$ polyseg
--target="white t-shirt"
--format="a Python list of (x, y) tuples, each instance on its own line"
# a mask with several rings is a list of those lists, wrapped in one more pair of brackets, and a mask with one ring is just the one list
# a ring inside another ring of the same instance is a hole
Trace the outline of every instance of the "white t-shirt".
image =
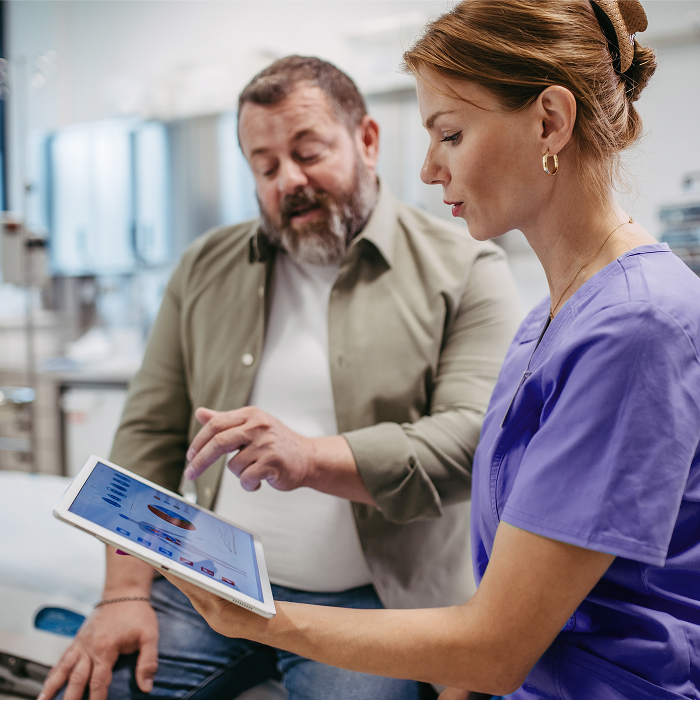
[[(338, 434), (329, 365), (328, 320), (330, 292), (338, 276), (338, 266), (317, 266), (297, 263), (280, 250), (273, 274), (271, 308), (264, 346), (249, 403), (274, 416), (295, 432), (311, 438)], [(306, 488), (281, 493), (264, 482), (257, 492), (246, 492), (235, 475), (225, 469), (215, 507), (216, 512), (261, 535), (270, 578), (273, 583), (308, 591), (339, 591), (370, 583), (371, 577), (361, 547), (349, 501)]]

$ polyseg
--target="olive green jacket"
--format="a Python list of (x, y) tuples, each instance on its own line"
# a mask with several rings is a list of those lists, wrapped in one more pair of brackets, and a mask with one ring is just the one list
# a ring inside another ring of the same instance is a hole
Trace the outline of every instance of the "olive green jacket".
[[(484, 414), (502, 361), (519, 319), (517, 296), (503, 252), (494, 244), (474, 242), (464, 228), (449, 224), (399, 202), (382, 186), (379, 201), (365, 228), (350, 246), (331, 294), (329, 313), (329, 358), (338, 427), (352, 449), (361, 476), (379, 508), (352, 504), (358, 533), (378, 593), (387, 607), (428, 607), (462, 603), (473, 593), (469, 539), (469, 504), (472, 460)], [(200, 406), (222, 411), (246, 406), (263, 347), (271, 276), (276, 254), (253, 221), (211, 231), (189, 246), (168, 284), (140, 369), (133, 381), (111, 455), (112, 461), (172, 490), (179, 490), (188, 445), (200, 427), (192, 412)], [(208, 508), (213, 505), (224, 465), (223, 457), (197, 480), (198, 503)]]

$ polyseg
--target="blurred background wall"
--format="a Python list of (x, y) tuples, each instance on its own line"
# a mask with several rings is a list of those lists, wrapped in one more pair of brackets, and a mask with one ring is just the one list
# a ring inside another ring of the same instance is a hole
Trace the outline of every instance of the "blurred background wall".
[[(13, 213), (32, 238), (49, 243), (41, 254), (47, 262), (30, 286), (8, 283), (9, 254), (5, 254), (0, 292), (0, 386), (31, 386), (38, 394), (31, 407), (34, 444), (17, 407), (3, 425), (0, 413), (0, 467), (72, 473), (90, 452), (107, 453), (128, 380), (135, 369), (171, 268), (186, 245), (206, 229), (257, 215), (252, 179), (237, 146), (235, 109), (238, 91), (259, 70), (274, 59), (290, 53), (313, 54), (331, 60), (356, 79), (381, 127), (381, 176), (400, 198), (451, 220), (440, 189), (422, 185), (418, 174), (428, 139), (420, 123), (412, 80), (398, 71), (401, 55), (426, 21), (450, 8), (451, 2), (423, 0), (3, 0), (3, 57), (0, 79), (5, 115), (4, 209)], [(658, 50), (659, 70), (638, 104), (647, 129), (643, 141), (625, 157), (630, 183), (620, 191), (627, 210), (659, 238), (697, 235), (683, 218), (687, 202), (700, 200), (693, 177), (700, 169), (700, 0), (645, 0), (650, 29), (638, 38)], [(525, 311), (548, 291), (540, 266), (517, 231), (500, 239), (510, 256)], [(690, 263), (695, 249), (685, 248)]]
[[(367, 95), (411, 87), (411, 80), (397, 72), (401, 54), (426, 20), (451, 7), (449, 2), (429, 0), (106, 0), (5, 0), (6, 55), (10, 60), (10, 81), (13, 86), (9, 107), (10, 209), (20, 210), (22, 197), (18, 169), (23, 156), (17, 151), (23, 129), (30, 136), (88, 122), (127, 117), (167, 120), (222, 113), (234, 109), (238, 90), (255, 72), (275, 58), (290, 53), (316, 54), (332, 61), (349, 73)], [(649, 227), (655, 227), (655, 205), (677, 187), (684, 172), (697, 168), (700, 135), (696, 126), (700, 99), (700, 3), (692, 0), (647, 0), (645, 4), (651, 27), (639, 38), (659, 51), (659, 72), (639, 103), (649, 136), (638, 150), (643, 158), (632, 158), (638, 188), (637, 209)], [(397, 130), (396, 123), (384, 124), (384, 137)]]

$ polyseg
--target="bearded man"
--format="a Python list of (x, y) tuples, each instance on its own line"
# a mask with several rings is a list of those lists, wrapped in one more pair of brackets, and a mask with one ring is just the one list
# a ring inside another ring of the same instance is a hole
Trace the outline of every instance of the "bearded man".
[[(503, 254), (494, 244), (474, 242), (465, 231), (396, 201), (376, 176), (378, 130), (353, 82), (335, 67), (316, 58), (282, 58), (255, 77), (239, 96), (239, 143), (255, 177), (261, 219), (211, 231), (189, 247), (171, 278), (140, 369), (132, 384), (110, 460), (176, 492), (183, 477), (196, 480), (197, 502), (262, 535), (275, 599), (360, 608), (445, 606), (463, 603), (473, 591), (468, 530), (471, 461), (490, 394), (518, 320), (517, 297)], [(81, 698), (87, 681), (93, 698), (119, 698), (232, 698), (266, 678), (279, 677), (292, 698), (419, 698), (417, 683), (348, 672), (246, 641), (227, 639), (211, 630), (183, 595), (147, 565), (108, 548), (104, 603), (88, 620), (46, 684), (45, 696), (52, 696), (67, 681), (64, 698)]]

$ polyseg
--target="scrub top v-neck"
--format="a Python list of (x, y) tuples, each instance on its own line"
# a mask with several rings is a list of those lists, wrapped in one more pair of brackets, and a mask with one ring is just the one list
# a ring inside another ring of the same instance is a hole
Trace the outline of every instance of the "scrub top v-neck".
[(475, 576), (480, 583), (489, 560), (500, 520), (522, 529), (581, 547), (617, 555), (611, 567), (576, 612), (513, 698), (697, 698), (700, 691), (700, 470), (700, 281), (663, 243), (636, 247), (608, 265), (576, 291), (539, 340), (549, 312), (548, 298), (525, 318), (508, 352), (488, 409), (474, 463), (472, 530)]

